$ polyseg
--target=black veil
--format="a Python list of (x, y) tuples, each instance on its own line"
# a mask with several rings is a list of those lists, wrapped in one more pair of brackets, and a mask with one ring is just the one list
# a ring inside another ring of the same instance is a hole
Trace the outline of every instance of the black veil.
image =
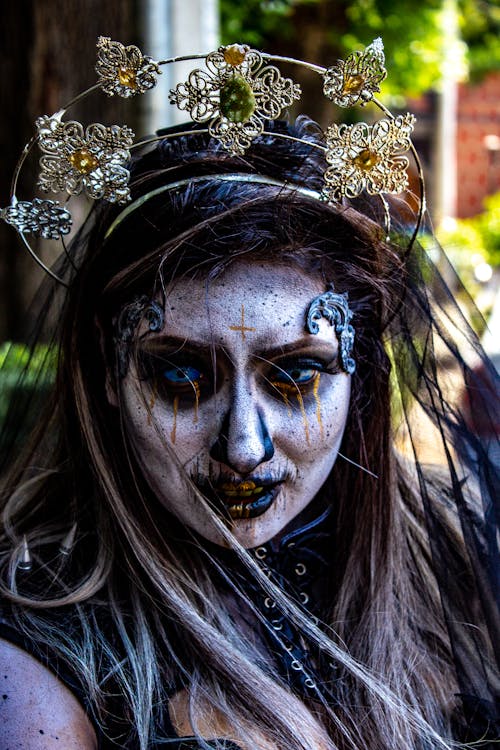
[[(403, 211), (399, 229), (393, 220), (392, 232), (398, 233), (405, 276), (404, 292), (385, 322), (384, 339), (392, 367), (392, 399), (395, 447), (411, 466), (410, 473), (422, 499), (429, 544), (429, 570), (437, 585), (452, 649), (458, 683), (471, 738), (496, 736), (493, 726), (500, 716), (500, 547), (500, 470), (498, 374), (484, 351), (470, 321), (481, 317), (441, 250), (438, 263), (434, 263), (428, 250), (430, 236), (424, 224), (420, 230), (425, 242), (411, 242), (412, 229), (407, 227), (407, 215)], [(39, 294), (34, 331), (29, 343), (32, 359), (27, 359), (3, 422), (0, 443), (2, 466), (8, 467), (26, 438), (27, 430), (36, 427), (36, 411), (56, 397), (50, 386), (54, 363), (50, 336), (67, 292), (48, 278)], [(305, 181), (308, 188), (321, 190), (321, 173), (304, 143), (296, 149), (281, 177), (294, 184), (297, 154), (302, 167), (306, 157), (311, 161), (310, 172)], [(271, 136), (262, 135), (250, 149), (251, 159), (247, 164), (242, 156), (238, 169), (267, 171), (265, 150)], [(147, 174), (149, 157), (153, 162), (161, 152), (170, 164), (178, 146), (168, 140), (145, 148), (141, 169)], [(70, 282), (82, 259), (73, 255), (62, 255), (56, 265), (57, 274)], [(353, 200), (353, 207), (380, 226), (383, 209), (376, 201), (368, 203)], [(206, 138), (201, 138), (197, 162), (209, 173)], [(310, 125), (299, 124), (300, 136), (314, 140), (317, 136)], [(296, 134), (296, 130), (280, 123), (270, 123), (268, 129)], [(436, 472), (444, 503), (435, 506)], [(15, 353), (6, 354), (1, 368), (8, 371)], [(446, 529), (446, 516), (454, 530), (455, 543)], [(457, 550), (461, 547), (467, 550), (466, 566)], [(234, 170), (234, 161), (228, 156), (227, 171)], [(392, 216), (397, 216), (397, 205), (390, 205)], [(285, 153), (289, 146), (285, 140), (279, 146)], [(80, 234), (93, 231), (87, 224)], [(220, 150), (218, 145), (211, 144), (208, 150)]]

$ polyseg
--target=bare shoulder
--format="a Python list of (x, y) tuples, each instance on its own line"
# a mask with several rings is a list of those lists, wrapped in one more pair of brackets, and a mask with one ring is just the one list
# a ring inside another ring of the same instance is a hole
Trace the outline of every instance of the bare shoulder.
[(19, 648), (5, 641), (0, 638), (0, 747), (6, 750), (86, 750), (96, 750), (97, 744), (94, 729), (84, 710), (76, 698), (56, 676), (33, 657)]

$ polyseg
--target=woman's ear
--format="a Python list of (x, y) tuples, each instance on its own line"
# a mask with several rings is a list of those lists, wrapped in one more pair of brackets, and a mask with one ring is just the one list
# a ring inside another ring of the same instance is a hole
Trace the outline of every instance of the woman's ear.
[(105, 379), (105, 390), (107, 399), (109, 404), (114, 407), (118, 407), (118, 397), (116, 379), (115, 374), (110, 367), (108, 354), (106, 346), (106, 340), (101, 322), (96, 318), (94, 318), (94, 322), (98, 335), (99, 344), (106, 374)]

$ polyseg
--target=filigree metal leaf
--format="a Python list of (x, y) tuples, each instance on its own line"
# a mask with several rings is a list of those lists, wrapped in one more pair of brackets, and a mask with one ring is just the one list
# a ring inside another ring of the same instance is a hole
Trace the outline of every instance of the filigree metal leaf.
[(72, 195), (84, 192), (93, 199), (104, 199), (111, 202), (122, 203), (128, 201), (130, 197), (128, 185), (129, 172), (126, 166), (130, 158), (130, 148), (133, 143), (134, 133), (129, 127), (116, 125), (108, 127), (98, 123), (91, 124), (85, 130), (80, 122), (72, 121), (63, 124), (58, 118), (43, 116), (36, 121), (42, 154), (40, 161), (41, 171), (38, 184), (42, 190), (56, 192), (65, 191)]
[(408, 182), (407, 172), (408, 160), (403, 154), (411, 147), (410, 135), (413, 129), (415, 119), (413, 115), (407, 114), (389, 119), (382, 119), (371, 126), (365, 123), (357, 123), (353, 125), (333, 124), (327, 129), (326, 138), (327, 142), (326, 159), (329, 165), (324, 176), (325, 180), (324, 195), (329, 200), (338, 201), (345, 197), (356, 197), (364, 190), (372, 195), (384, 193), (400, 193), (406, 189)]
[(33, 201), (19, 201), (1, 211), (0, 215), (2, 219), (14, 227), (21, 233), (32, 233), (42, 238), (55, 240), (70, 232), (72, 221), (70, 213), (67, 209), (61, 206), (58, 202), (45, 199), (34, 198)]
[(275, 66), (265, 65), (261, 53), (240, 45), (230, 45), (208, 55), (205, 61), (207, 70), (195, 69), (189, 74), (188, 79), (170, 91), (169, 101), (182, 110), (187, 110), (195, 122), (209, 122), (209, 132), (232, 154), (243, 154), (254, 138), (261, 134), (267, 119), (277, 119), (284, 109), (300, 98), (300, 87), (290, 79), (284, 78)]

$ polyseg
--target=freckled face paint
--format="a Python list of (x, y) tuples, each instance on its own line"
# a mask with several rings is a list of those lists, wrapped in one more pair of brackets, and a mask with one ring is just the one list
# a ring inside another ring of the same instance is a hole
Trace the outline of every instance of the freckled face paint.
[[(337, 361), (338, 343), (333, 327), (325, 320), (319, 320), (319, 332), (311, 335), (305, 327), (307, 310), (313, 298), (325, 291), (323, 281), (293, 268), (254, 261), (236, 262), (207, 287), (206, 279), (180, 279), (168, 290), (164, 331), (141, 336), (137, 369), (133, 362), (122, 384), (124, 402), (131, 426), (131, 438), (146, 479), (163, 504), (189, 526), (214, 543), (224, 543), (210, 515), (195, 494), (190, 492), (164, 446), (169, 443), (187, 474), (232, 523), (232, 531), (245, 548), (263, 544), (282, 530), (316, 496), (335, 462), (347, 418), (351, 377), (341, 370)], [(149, 404), (154, 404), (148, 421)]]

